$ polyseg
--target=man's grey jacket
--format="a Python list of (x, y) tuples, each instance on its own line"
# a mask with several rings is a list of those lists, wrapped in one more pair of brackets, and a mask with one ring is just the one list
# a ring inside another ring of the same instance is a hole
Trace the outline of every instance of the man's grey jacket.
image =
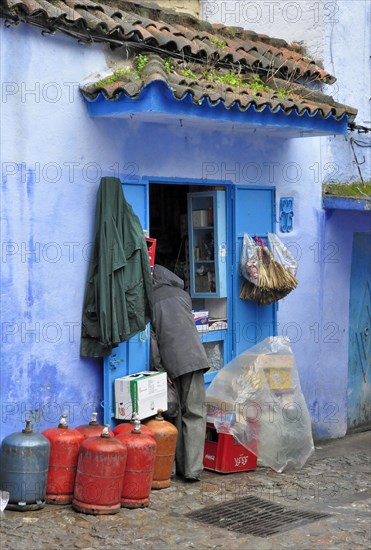
[(171, 378), (176, 378), (184, 374), (200, 370), (208, 370), (209, 366), (206, 354), (196, 328), (192, 312), (192, 304), (190, 296), (184, 289), (184, 284), (182, 280), (163, 266), (156, 265), (153, 274), (154, 287), (153, 296), (154, 318), (153, 327), (155, 331), (160, 354), (163, 367)]

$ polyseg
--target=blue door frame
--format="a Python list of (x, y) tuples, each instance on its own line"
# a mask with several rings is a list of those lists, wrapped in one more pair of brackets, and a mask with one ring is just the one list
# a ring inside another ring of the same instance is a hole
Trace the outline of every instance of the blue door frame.
[[(276, 306), (259, 307), (253, 303), (240, 300), (239, 291), (241, 280), (238, 274), (238, 267), (244, 231), (263, 237), (269, 232), (274, 232), (275, 222), (275, 188), (271, 186), (241, 186), (228, 181), (181, 178), (144, 177), (134, 181), (123, 180), (123, 189), (126, 199), (132, 206), (144, 229), (149, 229), (149, 184), (214, 186), (224, 187), (226, 192), (226, 242), (229, 259), (227, 263), (227, 305), (228, 329), (224, 339), (225, 359), (228, 361), (266, 336), (276, 334)], [(104, 358), (104, 421), (112, 426), (116, 423), (114, 409), (114, 379), (149, 368), (149, 337), (146, 331), (123, 343), (115, 349), (109, 357)], [(208, 385), (218, 372), (205, 373), (205, 385)]]

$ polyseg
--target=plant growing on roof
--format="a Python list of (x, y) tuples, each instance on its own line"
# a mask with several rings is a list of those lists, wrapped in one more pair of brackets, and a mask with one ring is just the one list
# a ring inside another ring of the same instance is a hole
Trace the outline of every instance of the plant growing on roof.
[(280, 87), (277, 91), (277, 96), (279, 99), (283, 99), (287, 97), (288, 95), (288, 93), (284, 88)]
[(168, 57), (164, 59), (164, 66), (166, 73), (170, 74), (173, 72), (174, 68), (172, 61), (170, 57)]
[(132, 70), (128, 68), (117, 68), (113, 73), (113, 74), (97, 82), (96, 85), (98, 87), (103, 87), (109, 84), (120, 81), (123, 77), (128, 75), (135, 74), (135, 71)]
[(349, 184), (329, 183), (323, 184), (323, 194), (328, 195), (344, 197), (355, 198), (359, 199), (364, 197), (371, 200), (371, 182), (365, 182), (357, 181)]
[(264, 83), (258, 75), (253, 75), (249, 80), (247, 86), (251, 89), (255, 90), (256, 91), (260, 91), (266, 92), (268, 93), (273, 91), (270, 87), (264, 84)]
[(226, 42), (223, 40), (218, 38), (218, 37), (211, 36), (207, 38), (211, 44), (220, 48), (224, 48), (225, 45), (226, 47)]
[(135, 59), (135, 65), (138, 72), (140, 74), (148, 63), (149, 59), (148, 56), (141, 54), (139, 54)]
[(187, 78), (196, 79), (197, 77), (197, 76), (191, 69), (187, 68), (182, 70), (181, 69), (180, 74), (183, 76)]

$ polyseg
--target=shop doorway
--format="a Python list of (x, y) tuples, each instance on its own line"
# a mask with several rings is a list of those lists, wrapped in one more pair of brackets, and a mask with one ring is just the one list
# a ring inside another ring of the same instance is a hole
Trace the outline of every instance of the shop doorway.
[[(160, 244), (157, 259), (183, 279), (187, 291), (191, 294), (193, 310), (208, 310), (210, 319), (218, 319), (227, 323), (199, 335), (211, 357), (210, 361), (214, 370), (205, 374), (205, 386), (209, 384), (217, 372), (216, 368), (221, 367), (233, 358), (266, 337), (276, 334), (277, 309), (275, 304), (261, 307), (252, 302), (241, 300), (239, 295), (241, 281), (238, 268), (244, 232), (265, 238), (268, 232), (275, 231), (275, 188), (271, 186), (249, 186), (217, 181), (184, 180), (169, 178), (146, 178), (138, 180), (123, 181), (123, 191), (127, 201), (131, 204), (143, 227), (152, 238), (158, 238)], [(110, 356), (104, 358), (104, 421), (113, 425), (115, 421), (114, 383), (117, 378), (149, 369), (149, 332), (148, 328), (115, 348)], [(225, 236), (214, 249), (214, 259), (210, 253), (210, 247), (202, 249), (201, 243), (209, 244), (210, 228), (208, 218), (210, 195), (215, 201), (211, 208), (219, 230), (223, 228)], [(196, 243), (192, 229), (193, 242), (189, 243), (190, 204), (197, 210), (196, 223), (203, 238)], [(215, 279), (207, 267), (215, 262)], [(193, 274), (190, 268), (193, 260)]]

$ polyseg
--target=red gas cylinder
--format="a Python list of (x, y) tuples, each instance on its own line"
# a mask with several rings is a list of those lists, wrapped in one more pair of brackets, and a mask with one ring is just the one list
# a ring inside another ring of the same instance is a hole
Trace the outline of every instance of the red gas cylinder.
[(84, 440), (80, 446), (72, 507), (76, 510), (87, 514), (97, 515), (102, 514), (113, 514), (120, 511), (120, 500), (126, 465), (127, 451), (125, 444), (110, 436), (107, 423), (100, 436), (90, 437)]
[(128, 508), (135, 508), (148, 506), (150, 501), (150, 493), (153, 476), (157, 445), (153, 437), (141, 432), (140, 420), (135, 420), (135, 425), (133, 429), (130, 433), (121, 433), (116, 436), (118, 440), (126, 445), (128, 453), (121, 499), (121, 506)]
[(52, 504), (68, 504), (72, 502), (79, 448), (84, 438), (77, 430), (69, 428), (66, 421), (67, 415), (63, 414), (58, 427), (46, 429), (41, 433), (50, 441), (50, 454), (49, 465), (46, 489), (46, 502)]
[(171, 482), (170, 479), (174, 461), (178, 430), (172, 423), (165, 421), (162, 415), (163, 410), (158, 410), (157, 416), (153, 419), (146, 422), (146, 426), (153, 431), (157, 447), (155, 465), (152, 485), (152, 489), (160, 489), (169, 487)]
[[(89, 424), (77, 426), (76, 429), (77, 430), (83, 435), (85, 439), (89, 437), (100, 436), (102, 432), (103, 428), (97, 421), (98, 412), (93, 412)], [(109, 430), (108, 431), (111, 437), (114, 437), (113, 431)]]
[[(130, 433), (133, 429), (135, 424), (135, 420), (140, 418), (139, 417), (138, 413), (133, 413), (132, 418), (130, 422), (126, 422), (118, 424), (118, 425), (113, 428), (113, 434), (116, 436), (122, 433)], [(149, 428), (143, 424), (141, 424), (141, 433), (149, 435), (153, 437), (155, 435), (153, 431)]]

